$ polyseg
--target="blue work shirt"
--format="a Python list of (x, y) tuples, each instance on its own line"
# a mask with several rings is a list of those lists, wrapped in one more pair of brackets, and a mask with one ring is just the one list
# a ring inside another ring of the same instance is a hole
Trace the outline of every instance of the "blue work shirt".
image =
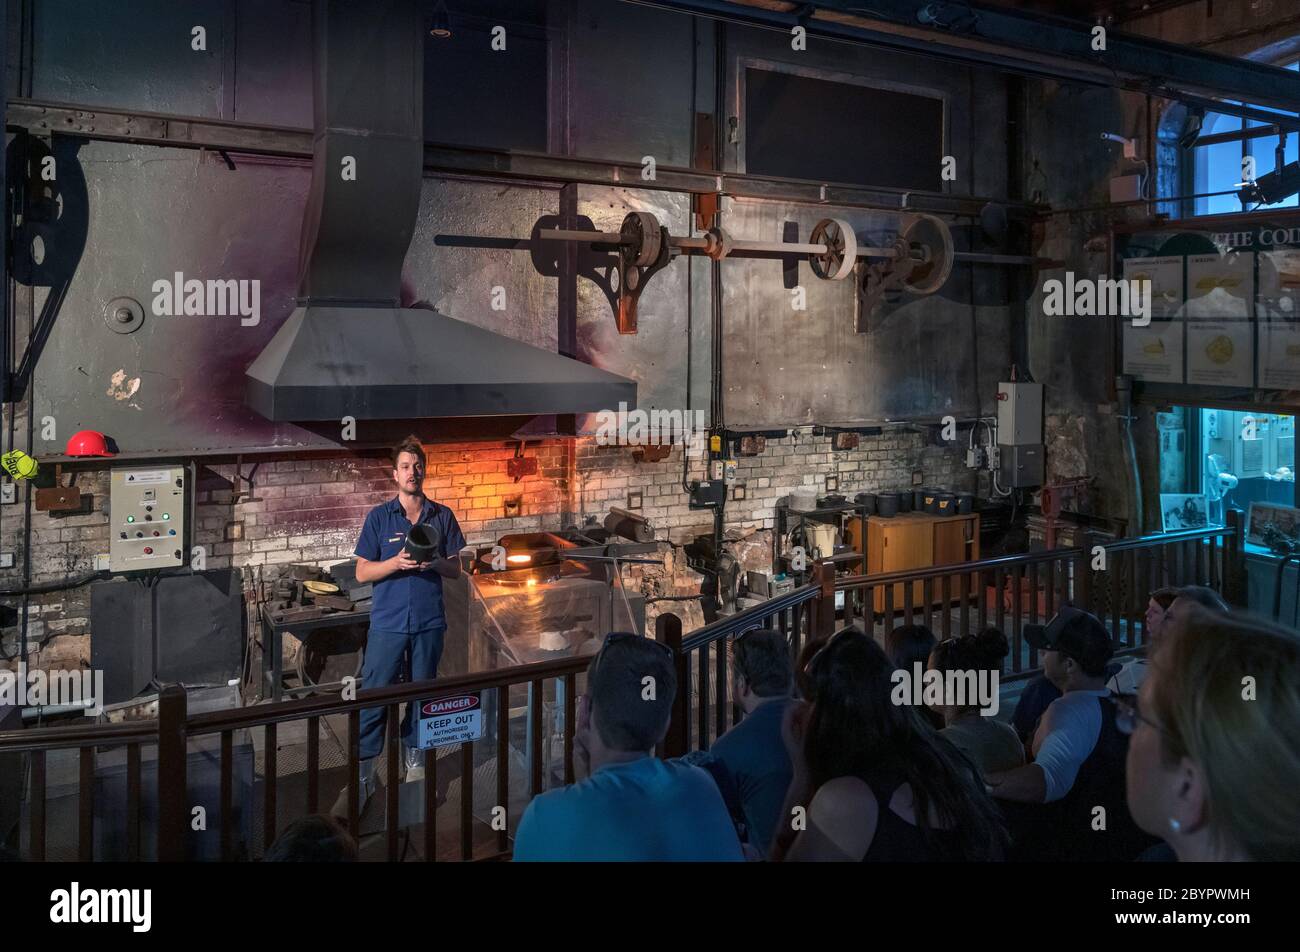
[(782, 736), (782, 721), (792, 700), (785, 698), (764, 701), (741, 721), (716, 740), (709, 752), (723, 762), (736, 784), (748, 827), (750, 844), (766, 855), (772, 840), (792, 778), (792, 767)]
[(735, 828), (713, 778), (703, 769), (689, 764), (648, 756), (631, 762), (607, 765), (580, 782), (539, 795), (528, 806), (519, 824), (514, 850), (514, 861), (626, 861), (743, 861), (744, 857)]
[[(430, 568), (426, 571), (410, 570), (398, 571), (374, 583), (370, 623), (372, 627), (384, 631), (411, 633), (446, 626), (442, 594), (443, 578)], [(378, 505), (368, 513), (355, 549), (356, 555), (369, 561), (382, 561), (397, 555), (404, 547), (407, 534), (412, 527), (397, 496), (388, 502)], [(436, 527), (440, 537), (439, 554), (443, 558), (456, 556), (466, 543), (455, 516), (449, 508), (425, 498), (418, 522)]]

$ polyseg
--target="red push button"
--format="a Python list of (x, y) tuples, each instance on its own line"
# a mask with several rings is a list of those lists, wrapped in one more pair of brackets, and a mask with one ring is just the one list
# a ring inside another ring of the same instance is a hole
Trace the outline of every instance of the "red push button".
[(144, 554), (149, 555), (153, 553), (152, 547), (146, 546), (143, 550)]

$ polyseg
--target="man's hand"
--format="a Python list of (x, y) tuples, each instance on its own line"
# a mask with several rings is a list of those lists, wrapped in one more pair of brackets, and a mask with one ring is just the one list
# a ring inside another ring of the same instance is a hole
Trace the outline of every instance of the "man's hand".
[(391, 572), (395, 572), (420, 568), (421, 564), (408, 556), (404, 549), (396, 555), (387, 560), (386, 563)]

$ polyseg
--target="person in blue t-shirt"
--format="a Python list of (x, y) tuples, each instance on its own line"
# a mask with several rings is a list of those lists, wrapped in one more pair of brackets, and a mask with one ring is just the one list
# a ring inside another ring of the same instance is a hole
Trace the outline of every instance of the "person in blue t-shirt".
[(792, 768), (782, 735), (782, 722), (792, 697), (793, 675), (789, 645), (784, 635), (775, 630), (751, 630), (736, 638), (732, 645), (733, 697), (744, 712), (744, 719), (716, 740), (709, 752), (724, 764), (738, 789), (751, 845), (766, 857), (792, 776)]
[(574, 741), (574, 764), (577, 783), (536, 796), (525, 810), (514, 841), (515, 861), (743, 861), (741, 844), (717, 785), (706, 770), (679, 760), (667, 761), (653, 757), (653, 749), (666, 735), (677, 687), (673, 655), (667, 646), (632, 633), (610, 634), (588, 669), (587, 693), (582, 699)]
[[(423, 492), (426, 458), (420, 441), (412, 434), (392, 449), (393, 477), (399, 491), (395, 498), (373, 508), (367, 516), (355, 548), (357, 582), (373, 584), (372, 605), (360, 687), (373, 688), (396, 683), (405, 670), (411, 682), (436, 678), (446, 626), (442, 594), (443, 579), (456, 579), (461, 572), (457, 553), (467, 545), (453, 512), (447, 507), (428, 499)], [(374, 791), (374, 764), (383, 747), (387, 711), (385, 707), (363, 709), (360, 718), (360, 804), (363, 811)], [(408, 780), (419, 779), (422, 772), (419, 751), (413, 748), (416, 704), (408, 704), (401, 731)], [(407, 535), (415, 525), (422, 525), (434, 550), (427, 561), (418, 562), (405, 552)], [(347, 789), (345, 785), (331, 813), (336, 816), (347, 815)]]

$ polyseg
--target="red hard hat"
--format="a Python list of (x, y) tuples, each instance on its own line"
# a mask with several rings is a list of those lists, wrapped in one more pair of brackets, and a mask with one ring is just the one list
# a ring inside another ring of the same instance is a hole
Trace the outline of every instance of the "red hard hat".
[(102, 433), (90, 430), (84, 430), (76, 433), (68, 440), (66, 455), (74, 457), (84, 457), (88, 456), (103, 457), (111, 457), (117, 455), (108, 449), (106, 438)]

